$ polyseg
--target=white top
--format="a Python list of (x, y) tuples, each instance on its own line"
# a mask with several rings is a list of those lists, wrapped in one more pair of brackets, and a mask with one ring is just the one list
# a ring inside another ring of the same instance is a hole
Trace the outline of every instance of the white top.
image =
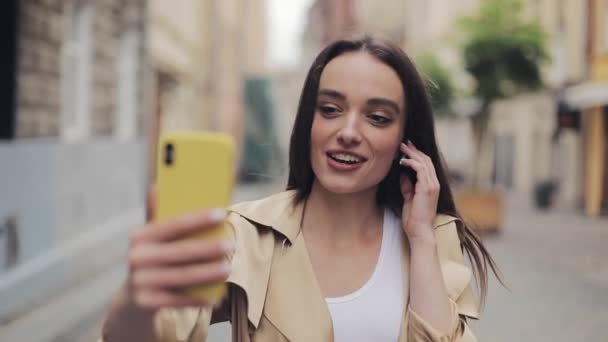
[(371, 277), (360, 289), (346, 296), (331, 298), (326, 298), (333, 324), (334, 342), (355, 342), (362, 341), (393, 342), (398, 340), (404, 309), (403, 286), (403, 273), (400, 247), (402, 238), (400, 223), (400, 219), (387, 209), (384, 213), (383, 233), (380, 254), (375, 268)]

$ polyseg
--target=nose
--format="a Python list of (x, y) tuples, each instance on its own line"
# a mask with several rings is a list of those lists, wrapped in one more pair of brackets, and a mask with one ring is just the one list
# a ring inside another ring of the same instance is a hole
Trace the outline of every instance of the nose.
[(340, 129), (337, 136), (339, 143), (348, 146), (356, 145), (360, 143), (362, 138), (358, 127), (359, 123), (359, 116), (355, 113), (350, 113), (346, 118), (343, 125)]

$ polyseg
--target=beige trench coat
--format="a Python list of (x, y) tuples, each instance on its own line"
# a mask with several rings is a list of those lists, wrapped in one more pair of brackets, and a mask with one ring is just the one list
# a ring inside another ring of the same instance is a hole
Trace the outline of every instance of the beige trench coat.
[[(163, 309), (157, 313), (155, 325), (159, 340), (163, 342), (205, 342), (209, 323), (232, 321), (233, 341), (243, 342), (258, 341), (328, 342), (333, 341), (333, 329), (329, 312), (316, 280), (300, 230), (300, 224), (303, 212), (303, 205), (292, 206), (294, 191), (287, 191), (259, 200), (238, 204), (231, 208), (228, 221), (237, 246), (232, 259), (233, 271), (228, 279), (229, 293), (222, 308), (213, 313), (203, 309)], [(478, 317), (478, 306), (471, 288), (472, 272), (464, 263), (455, 223), (457, 219), (446, 215), (437, 215), (434, 224), (438, 251), (445, 284), (451, 303), (453, 321), (451, 332), (442, 335), (410, 309), (407, 302), (409, 290), (408, 286), (409, 248), (405, 238), (402, 252), (404, 271), (405, 310), (400, 329), (399, 342), (426, 341), (476, 341), (465, 320)]]

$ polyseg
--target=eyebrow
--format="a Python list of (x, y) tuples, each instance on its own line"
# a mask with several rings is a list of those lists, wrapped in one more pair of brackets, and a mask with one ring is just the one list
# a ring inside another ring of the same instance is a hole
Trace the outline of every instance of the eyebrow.
[[(395, 111), (396, 113), (400, 113), (401, 111), (398, 104), (391, 100), (384, 98), (372, 98), (367, 101), (367, 105), (378, 106), (385, 106), (389, 107)], [(319, 91), (319, 95), (324, 95), (338, 100), (345, 101), (347, 96), (335, 90), (329, 89), (322, 89)]]
[(319, 91), (319, 95), (323, 95), (343, 101), (346, 100), (346, 96), (343, 94), (335, 90), (327, 89), (322, 89)]

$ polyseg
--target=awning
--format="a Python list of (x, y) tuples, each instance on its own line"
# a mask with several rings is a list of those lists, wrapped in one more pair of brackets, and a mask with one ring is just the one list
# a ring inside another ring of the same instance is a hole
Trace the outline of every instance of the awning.
[(608, 81), (595, 81), (593, 82), (588, 82), (569, 87), (564, 90), (563, 99), (570, 108), (582, 110), (594, 107), (606, 105), (608, 104)]

